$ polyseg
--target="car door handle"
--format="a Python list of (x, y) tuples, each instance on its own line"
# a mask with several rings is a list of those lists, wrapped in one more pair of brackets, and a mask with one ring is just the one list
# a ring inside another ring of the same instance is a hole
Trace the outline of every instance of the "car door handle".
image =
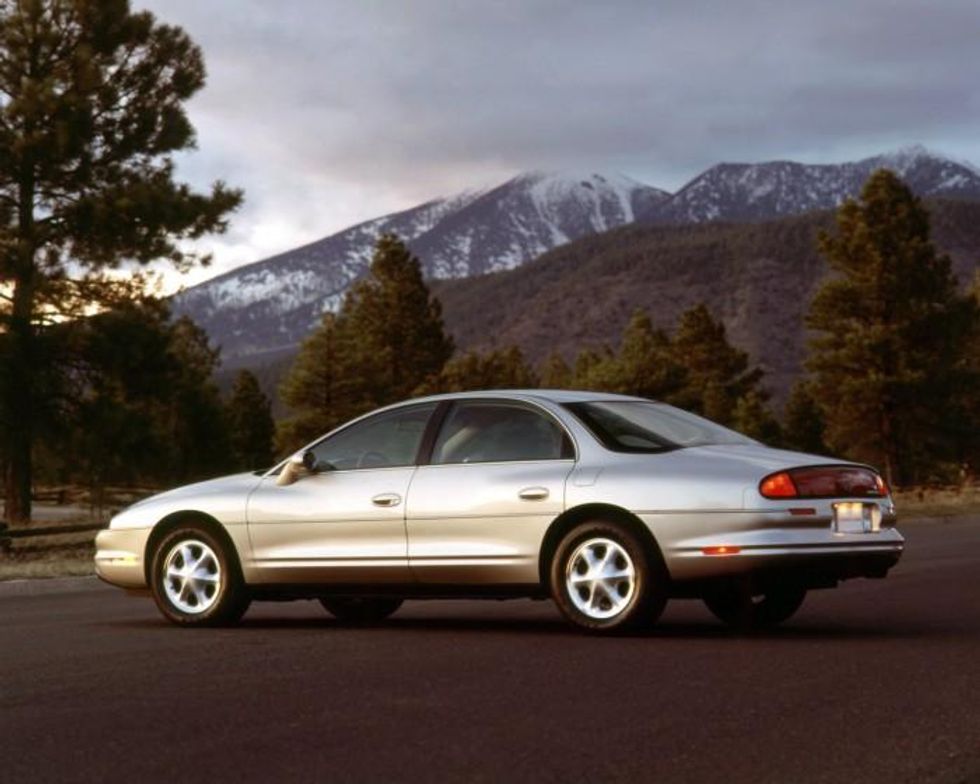
[(547, 488), (538, 486), (521, 489), (518, 493), (519, 497), (524, 500), (543, 500), (549, 496), (549, 492)]
[(397, 506), (401, 501), (401, 496), (395, 493), (384, 493), (376, 495), (372, 499), (372, 503), (377, 506), (386, 507), (390, 507)]

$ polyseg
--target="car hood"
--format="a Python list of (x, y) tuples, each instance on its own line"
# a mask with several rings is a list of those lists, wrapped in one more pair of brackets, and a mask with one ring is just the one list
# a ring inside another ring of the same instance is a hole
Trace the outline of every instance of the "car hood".
[(182, 486), (156, 494), (140, 501), (129, 508), (135, 508), (153, 503), (195, 497), (215, 495), (230, 492), (238, 492), (247, 493), (260, 482), (260, 477), (251, 472), (246, 472), (217, 478)]
[(260, 476), (250, 472), (227, 476), (183, 486), (148, 497), (125, 509), (113, 518), (110, 525), (114, 528), (144, 527), (151, 526), (167, 515), (179, 511), (192, 511), (211, 514), (224, 523), (243, 522), (246, 501), (249, 494), (261, 480)]

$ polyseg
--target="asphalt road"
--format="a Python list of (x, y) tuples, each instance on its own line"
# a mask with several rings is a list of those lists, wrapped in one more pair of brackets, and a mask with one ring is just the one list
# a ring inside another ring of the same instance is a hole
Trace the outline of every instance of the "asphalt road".
[(756, 636), (731, 636), (696, 602), (674, 602), (651, 634), (623, 639), (589, 638), (564, 625), (549, 602), (414, 602), (376, 629), (342, 629), (313, 602), (254, 605), (239, 629), (180, 630), (163, 623), (149, 600), (133, 599), (109, 588), (70, 594), (0, 598), (0, 781), (376, 781), (380, 780), (753, 782), (980, 782), (980, 519), (909, 523), (907, 556), (886, 581), (852, 581), (835, 590), (812, 593), (798, 615), (780, 630)]

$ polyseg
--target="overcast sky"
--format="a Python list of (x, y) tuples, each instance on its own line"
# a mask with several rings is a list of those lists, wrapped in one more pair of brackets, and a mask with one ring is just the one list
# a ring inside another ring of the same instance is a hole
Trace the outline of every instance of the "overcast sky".
[(227, 233), (203, 244), (215, 253), (215, 265), (191, 281), (321, 238), (348, 225), (465, 188), (489, 184), (527, 169), (563, 169), (618, 172), (672, 191), (714, 162), (789, 158), (813, 163), (855, 159), (914, 143), (980, 165), (980, 2), (976, 0), (670, 0), (277, 0), (133, 0), (134, 8), (150, 8), (161, 20), (182, 26), (204, 50), (209, 83), (188, 105), (200, 149), (179, 159), (181, 177), (202, 186), (218, 177), (245, 189), (246, 202)]

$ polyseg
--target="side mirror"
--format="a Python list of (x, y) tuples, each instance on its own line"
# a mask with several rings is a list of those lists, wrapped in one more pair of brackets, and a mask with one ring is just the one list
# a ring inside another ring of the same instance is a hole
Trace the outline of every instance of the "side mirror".
[(315, 474), (316, 464), (316, 458), (314, 454), (311, 450), (307, 450), (301, 454), (296, 454), (290, 457), (278, 475), (276, 482), (277, 486), (287, 486), (292, 484), (302, 477)]

